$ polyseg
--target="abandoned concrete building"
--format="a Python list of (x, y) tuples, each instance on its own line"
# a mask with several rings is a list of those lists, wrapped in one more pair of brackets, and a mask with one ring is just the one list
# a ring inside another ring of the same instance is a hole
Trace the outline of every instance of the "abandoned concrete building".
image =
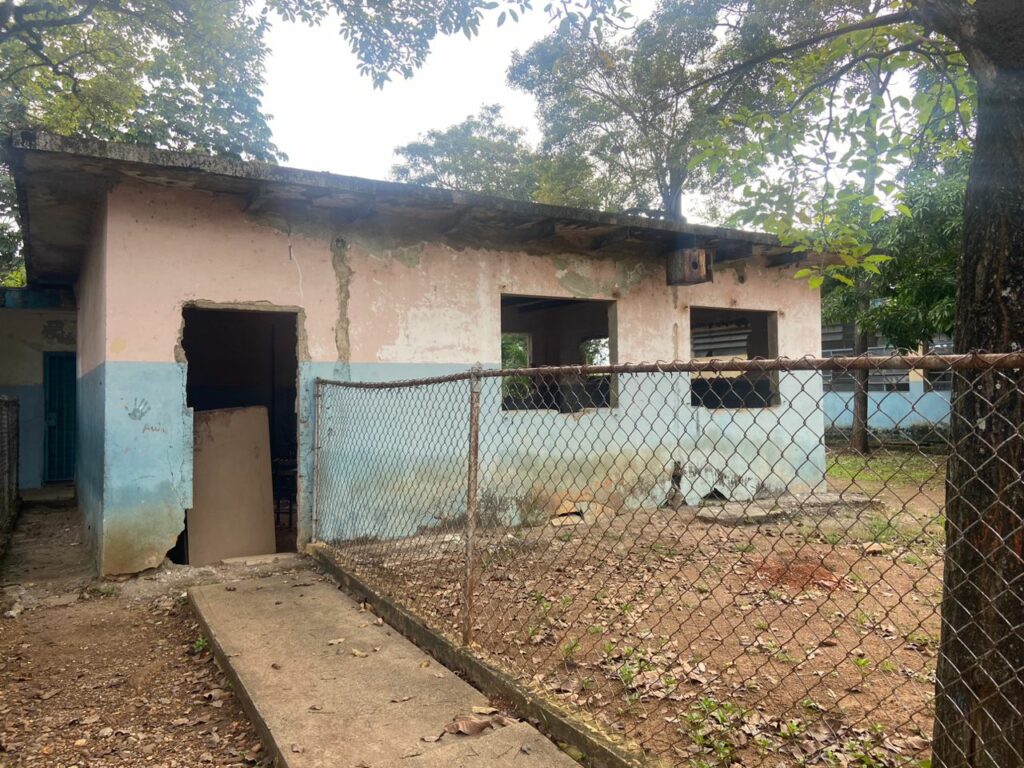
[[(216, 426), (200, 418), (205, 412), (257, 407), (264, 409), (269, 446), (256, 484), (222, 466), (212, 476), (273, 495), (271, 548), (301, 547), (310, 538), (314, 391), (316, 378), (391, 381), (502, 365), (502, 334), (526, 340), (531, 365), (656, 361), (697, 357), (793, 357), (820, 353), (820, 296), (792, 276), (799, 258), (763, 234), (563, 208), (128, 145), (17, 131), (5, 147), (19, 196), (29, 288), (0, 305), (0, 393), (17, 394), (23, 406), (22, 483), (28, 485), (74, 479), (100, 574), (127, 573), (190, 557), (185, 520), (203, 486), (199, 455)], [(820, 375), (810, 372), (785, 377), (737, 377), (724, 392), (696, 377), (676, 421), (740, 429), (762, 417), (791, 422), (786, 439), (753, 447), (777, 475), (784, 455), (787, 487), (807, 489), (821, 482), (824, 470)], [(498, 395), (482, 404), (491, 419), (568, 419), (581, 414), (566, 413), (557, 388), (520, 403)], [(587, 409), (625, 409), (606, 381), (595, 380), (587, 392)], [(748, 461), (754, 485), (759, 481), (757, 461)]]

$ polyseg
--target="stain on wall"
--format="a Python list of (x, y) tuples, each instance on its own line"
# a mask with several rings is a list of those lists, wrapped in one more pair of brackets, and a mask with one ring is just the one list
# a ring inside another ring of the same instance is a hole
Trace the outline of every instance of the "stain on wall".
[[(102, 430), (103, 572), (139, 570), (158, 564), (180, 530), (191, 492), (191, 414), (185, 404), (185, 364), (180, 349), (182, 308), (188, 305), (228, 307), (286, 307), (299, 309), (299, 542), (310, 536), (315, 378), (396, 379), (462, 370), (476, 362), (495, 367), (500, 361), (500, 298), (503, 293), (572, 298), (581, 296), (616, 301), (618, 360), (635, 362), (679, 357), (689, 343), (689, 305), (779, 310), (779, 352), (793, 356), (817, 351), (819, 300), (787, 271), (748, 264), (740, 281), (731, 269), (718, 270), (714, 283), (679, 289), (667, 288), (661, 261), (527, 253), (523, 251), (453, 245), (361, 230), (358, 224), (332, 225), (322, 219), (254, 213), (243, 199), (197, 191), (127, 183), (109, 193), (102, 263), (82, 277), (93, 282), (94, 300), (79, 308), (80, 326), (86, 319), (97, 350), (80, 343), (86, 371), (99, 370), (99, 381), (87, 391), (104, 402)], [(700, 423), (710, 441), (717, 430), (743, 429), (742, 418), (708, 413), (682, 419), (691, 431)], [(824, 468), (811, 449), (808, 479)], [(524, 419), (550, 419), (549, 413), (515, 414)], [(820, 435), (812, 423), (807, 434), (810, 446)], [(702, 437), (688, 432), (679, 438), (698, 442)]]

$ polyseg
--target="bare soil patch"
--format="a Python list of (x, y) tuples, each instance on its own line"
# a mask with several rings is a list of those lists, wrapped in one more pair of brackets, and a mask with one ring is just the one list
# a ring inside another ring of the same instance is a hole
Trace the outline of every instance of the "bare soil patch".
[(0, 689), (5, 691), (0, 708), (0, 764), (14, 766), (148, 766), (261, 765), (264, 757), (257, 736), (215, 664), (181, 593), (136, 601), (117, 596), (92, 596), (68, 606), (31, 610), (14, 620), (0, 622)]
[(215, 663), (186, 601), (184, 589), (193, 584), (250, 578), (307, 567), (295, 557), (269, 562), (198, 568), (169, 566), (130, 579), (93, 581), (89, 552), (75, 507), (47, 504), (27, 504), (17, 526), (10, 554), (3, 564), (0, 609), (11, 617), (0, 619), (0, 766), (187, 768), (210, 766), (255, 766), (269, 764), (256, 734)]
[[(779, 765), (917, 766), (928, 758), (933, 715), (932, 702), (942, 576), (941, 543), (934, 538), (935, 505), (919, 507), (907, 502), (936, 487), (924, 483), (902, 488), (890, 477), (880, 483), (895, 504), (846, 477), (834, 485), (830, 502), (787, 510), (778, 519), (754, 525), (727, 525), (699, 518), (697, 508), (618, 510), (573, 525), (483, 529), (479, 534), (480, 576), (475, 596), (475, 640), (478, 652), (547, 697), (567, 705), (614, 736), (634, 741), (669, 764), (690, 766)], [(457, 642), (460, 636), (464, 543), (460, 534), (449, 532), (391, 541), (337, 544), (338, 560)]]

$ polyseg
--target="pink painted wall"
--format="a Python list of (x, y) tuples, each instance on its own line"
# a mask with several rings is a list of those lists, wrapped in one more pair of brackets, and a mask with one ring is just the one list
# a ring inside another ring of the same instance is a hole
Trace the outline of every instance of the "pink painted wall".
[(107, 222), (105, 359), (156, 362), (174, 362), (183, 304), (196, 300), (228, 306), (241, 303), (301, 308), (309, 362), (338, 361), (337, 323), (346, 301), (351, 362), (453, 363), (496, 362), (500, 359), (500, 294), (505, 293), (617, 300), (618, 360), (624, 363), (689, 357), (689, 306), (724, 307), (779, 311), (779, 354), (795, 356), (820, 352), (820, 307), (818, 293), (792, 277), (793, 269), (767, 268), (749, 263), (736, 268), (718, 267), (713, 284), (667, 288), (661, 262), (572, 256), (537, 256), (519, 252), (453, 249), (435, 242), (399, 247), (368, 235), (346, 233), (345, 259), (352, 275), (344, 297), (332, 262), (330, 233), (301, 234), (309, 225), (293, 222), (291, 234), (245, 213), (243, 200), (193, 191), (127, 183), (111, 192)]
[(689, 358), (689, 306), (727, 307), (778, 312), (779, 354), (793, 356), (820, 353), (820, 307), (818, 293), (792, 277), (794, 269), (767, 268), (753, 264), (716, 270), (715, 283), (686, 287), (666, 287), (663, 265), (653, 262), (627, 262), (570, 256), (556, 258), (501, 251), (458, 252), (436, 243), (403, 250), (400, 258), (356, 246), (348, 252), (352, 271), (350, 317), (352, 362), (497, 362), (500, 358), (500, 299), (501, 293), (616, 300), (619, 363)]
[(103, 206), (96, 218), (91, 242), (83, 261), (75, 291), (78, 313), (77, 363), (79, 376), (87, 374), (103, 362), (105, 358), (106, 320), (106, 277), (107, 273), (105, 252), (106, 248), (107, 210)]
[(338, 312), (338, 291), (328, 239), (284, 232), (246, 217), (243, 200), (188, 190), (128, 184), (116, 188), (109, 196), (107, 267), (110, 278), (107, 290), (107, 359), (117, 361), (173, 362), (181, 328), (183, 305), (196, 300), (228, 305), (242, 303), (305, 309), (304, 327), (310, 360), (337, 360), (335, 329)]

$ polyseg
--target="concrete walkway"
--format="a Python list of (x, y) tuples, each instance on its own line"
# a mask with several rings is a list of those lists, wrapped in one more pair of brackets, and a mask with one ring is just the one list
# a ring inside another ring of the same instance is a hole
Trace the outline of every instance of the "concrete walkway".
[(268, 746), (277, 752), (281, 764), (290, 768), (476, 768), (510, 766), (521, 768), (577, 768), (577, 764), (527, 723), (492, 726), (475, 736), (445, 733), (445, 725), (490, 705), (484, 696), (338, 590), (334, 584), (310, 572), (293, 575), (198, 587), (189, 593), (214, 648), (241, 699)]

